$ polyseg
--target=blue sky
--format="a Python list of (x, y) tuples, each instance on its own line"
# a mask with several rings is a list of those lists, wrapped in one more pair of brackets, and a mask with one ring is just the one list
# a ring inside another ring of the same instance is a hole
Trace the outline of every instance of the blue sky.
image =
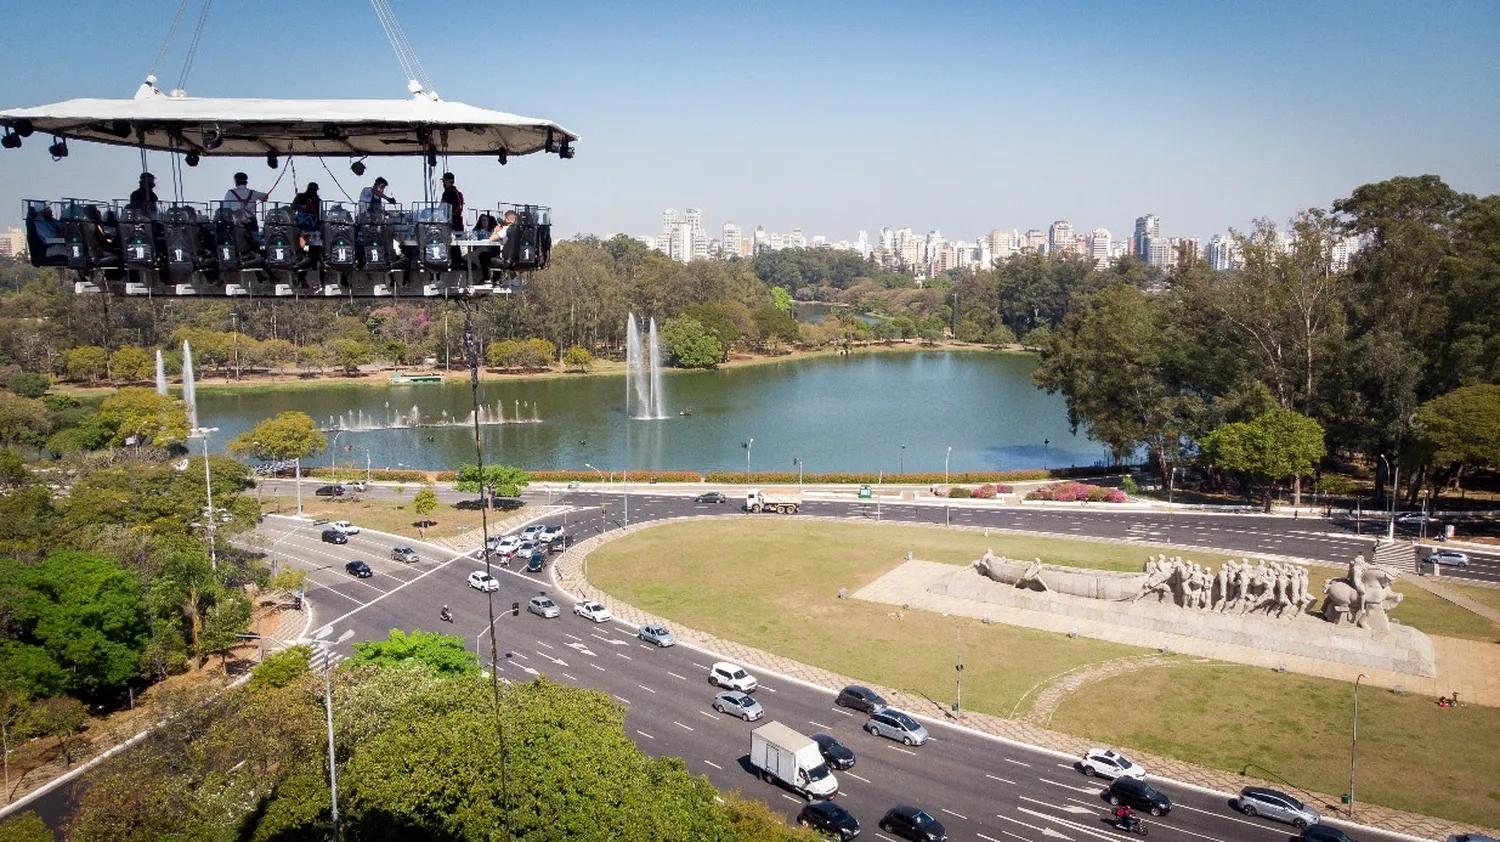
[[(1055, 218), (1127, 235), (1136, 215), (1157, 213), (1167, 236), (1203, 236), (1340, 199), (1358, 185), (1399, 175), (1437, 173), (1460, 191), (1500, 193), (1500, 2), (1063, 2), (785, 3), (567, 2), (507, 4), (391, 1), (419, 56), (443, 98), (555, 120), (584, 136), (574, 160), (532, 155), (500, 168), (491, 158), (455, 159), (451, 166), (472, 205), (519, 199), (551, 204), (560, 233), (655, 233), (664, 207), (700, 206), (712, 231), (726, 220), (841, 239), (888, 225), (969, 238), (996, 227), (1043, 228)], [(369, 4), (358, 0), (221, 0), (213, 6), (187, 86), (196, 95), (328, 98), (403, 98), (405, 82)], [(32, 106), (76, 97), (129, 97), (150, 66), (178, 3), (167, 0), (72, 0), (64, 6), (25, 0), (7, 12), (0, 50), (7, 58), (0, 107)], [(22, 197), (73, 195), (102, 198), (127, 194), (139, 165), (137, 153), (75, 145), (69, 159), (53, 164), (35, 137), (20, 151), (0, 150), (0, 224), (14, 224)], [(261, 161), (206, 162), (188, 173), (188, 194), (220, 198), (234, 170), (244, 168), (262, 190), (276, 177)], [(193, 3), (159, 72), (164, 88), (177, 82), (199, 4)], [(420, 164), (394, 160), (378, 164), (400, 198), (419, 195)], [(296, 172), (338, 196), (321, 164), (306, 159)], [(326, 165), (351, 194), (361, 185), (341, 159)], [(272, 198), (290, 199), (290, 175)], [(167, 172), (165, 156), (152, 156), (155, 173)]]

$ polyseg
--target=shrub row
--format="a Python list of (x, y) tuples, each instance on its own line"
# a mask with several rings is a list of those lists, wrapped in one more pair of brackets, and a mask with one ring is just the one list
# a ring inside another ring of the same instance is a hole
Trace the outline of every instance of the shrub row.
[(1070, 481), (1040, 487), (1027, 494), (1026, 499), (1031, 500), (1067, 502), (1091, 502), (1124, 503), (1127, 499), (1125, 492), (1120, 489), (1103, 487)]
[(971, 498), (986, 499), (992, 499), (998, 494), (1010, 494), (1014, 492), (1013, 487), (1005, 484), (993, 484), (987, 483), (973, 489), (961, 486), (945, 487), (939, 487), (935, 489), (935, 496), (953, 499), (967, 499)]
[[(1115, 473), (1116, 469), (1066, 469), (951, 473), (946, 477), (940, 473), (885, 474), (882, 481), (886, 484), (943, 485), (949, 482), (980, 484), (975, 490), (953, 486), (947, 496), (958, 498), (964, 496), (987, 497), (1014, 492), (1006, 482), (1043, 480), (1068, 476), (1093, 476)], [(688, 470), (632, 470), (631, 482), (692, 483), (795, 485), (799, 478), (797, 472), (755, 472), (713, 471), (706, 474)], [(412, 470), (376, 469), (370, 472), (371, 480), (420, 483), (428, 480), (443, 483), (456, 482), (456, 471), (427, 472)], [(585, 470), (537, 470), (528, 472), (534, 482), (564, 482), (597, 483), (607, 481), (611, 475)], [(882, 480), (881, 474), (841, 473), (816, 474), (806, 473), (801, 476), (802, 484), (876, 484)], [(333, 479), (364, 479), (365, 469), (342, 466), (336, 470), (304, 465), (303, 476)], [(620, 480), (616, 471), (614, 481)]]

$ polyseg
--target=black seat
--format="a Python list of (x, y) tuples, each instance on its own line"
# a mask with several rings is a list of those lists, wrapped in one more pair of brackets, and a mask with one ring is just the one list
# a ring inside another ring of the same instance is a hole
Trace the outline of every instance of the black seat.
[(239, 218), (229, 209), (221, 207), (216, 213), (214, 223), (214, 240), (217, 268), (221, 278), (227, 279), (240, 271), (262, 269), (266, 266), (264, 256), (256, 247), (248, 219)]
[(327, 209), (322, 224), (323, 259), (325, 267), (333, 271), (348, 272), (356, 268), (360, 252), (357, 242), (355, 224), (348, 211), (340, 207)]
[[(545, 266), (542, 247), (542, 229), (529, 214), (522, 213), (516, 222), (506, 232), (499, 265), (503, 268), (516, 271), (534, 270)], [(547, 248), (550, 251), (550, 224), (545, 237)]]
[(63, 230), (68, 252), (67, 264), (70, 268), (81, 271), (122, 266), (123, 261), (121, 255), (109, 248), (98, 223), (88, 219), (70, 219), (63, 222)]
[(159, 270), (163, 268), (164, 244), (162, 226), (147, 213), (127, 207), (120, 212), (118, 219), (118, 228), (126, 265), (142, 269)]
[(356, 230), (356, 243), (358, 250), (360, 267), (370, 272), (379, 272), (405, 269), (409, 263), (409, 258), (403, 254), (396, 253), (392, 246), (393, 238), (390, 227), (383, 213), (371, 214), (361, 213)]
[(295, 213), (289, 206), (270, 209), (266, 216), (265, 230), (265, 266), (270, 269), (293, 272), (301, 272), (311, 267), (314, 262), (303, 245), (302, 232)]
[(216, 262), (213, 234), (207, 223), (201, 220), (194, 209), (187, 207), (173, 207), (168, 211), (164, 225), (166, 264), (169, 274), (176, 276), (188, 275), (213, 268)]
[(420, 263), (423, 269), (433, 272), (447, 271), (452, 268), (452, 230), (450, 221), (426, 221), (417, 223), (417, 239), (420, 252)]
[[(28, 201), (25, 219), (25, 228), (29, 261), (34, 267), (61, 266), (68, 266), (68, 251), (65, 244), (57, 244), (57, 240), (64, 237), (61, 223), (52, 218), (42, 219), (46, 205)], [(41, 228), (44, 221), (49, 223), (48, 235), (44, 236)], [(53, 242), (47, 243), (50, 238)]]

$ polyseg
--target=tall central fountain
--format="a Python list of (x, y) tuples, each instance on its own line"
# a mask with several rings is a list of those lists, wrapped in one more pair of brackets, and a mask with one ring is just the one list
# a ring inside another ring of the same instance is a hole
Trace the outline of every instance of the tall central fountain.
[(638, 419), (661, 419), (666, 417), (661, 377), (661, 357), (655, 318), (650, 318), (644, 340), (640, 326), (633, 313), (628, 316), (627, 331), (627, 382), (626, 411), (627, 417)]

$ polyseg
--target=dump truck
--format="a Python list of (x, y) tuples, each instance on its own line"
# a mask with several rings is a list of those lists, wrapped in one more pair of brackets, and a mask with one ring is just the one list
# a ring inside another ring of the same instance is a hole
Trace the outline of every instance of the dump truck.
[(779, 782), (809, 800), (833, 798), (839, 788), (836, 779), (827, 766), (816, 743), (810, 738), (781, 723), (773, 721), (751, 731), (750, 763), (762, 780)]
[(746, 507), (747, 512), (772, 512), (784, 514), (792, 514), (797, 512), (803, 501), (801, 492), (765, 492), (754, 488), (747, 490)]

